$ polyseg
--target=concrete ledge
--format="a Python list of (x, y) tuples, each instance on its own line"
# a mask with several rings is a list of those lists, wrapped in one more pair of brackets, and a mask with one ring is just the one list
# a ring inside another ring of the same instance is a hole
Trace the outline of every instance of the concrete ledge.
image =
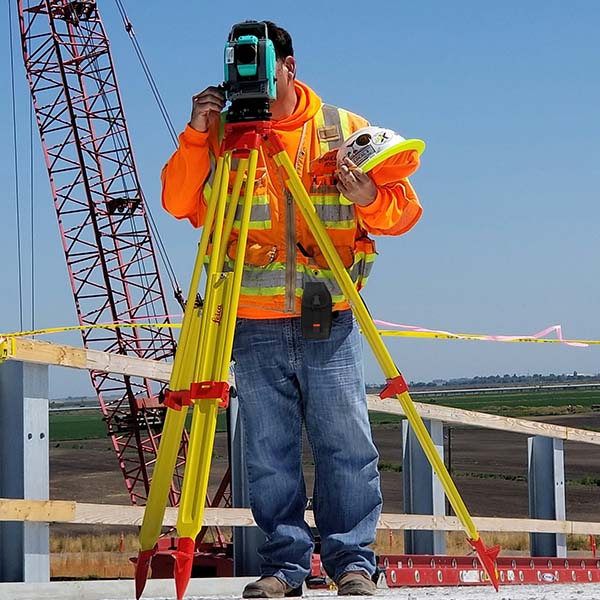
[[(597, 585), (583, 584), (543, 584), (541, 585), (520, 585), (502, 586), (499, 595), (491, 585), (470, 587), (406, 588), (379, 589), (376, 598), (388, 600), (498, 600), (509, 598), (513, 600), (599, 600)], [(55, 582), (48, 584), (0, 584), (0, 600), (133, 600), (135, 596), (133, 580), (115, 581)], [(196, 579), (191, 581), (186, 594), (186, 600), (217, 600), (219, 596), (229, 600), (240, 597), (243, 586), (255, 578), (214, 578), (212, 579)], [(174, 582), (170, 580), (149, 580), (142, 600), (166, 600), (175, 598)], [(304, 596), (316, 600), (335, 600), (337, 596), (334, 591), (320, 590), (305, 590)]]
[[(135, 596), (134, 580), (77, 581), (41, 583), (0, 583), (0, 600), (133, 600)], [(237, 595), (241, 597), (242, 588), (256, 577), (242, 578), (214, 578), (192, 579), (188, 587), (186, 597), (195, 596), (201, 597)], [(161, 579), (149, 579), (143, 595), (144, 600), (149, 600), (153, 598), (175, 598), (175, 585), (173, 580)]]

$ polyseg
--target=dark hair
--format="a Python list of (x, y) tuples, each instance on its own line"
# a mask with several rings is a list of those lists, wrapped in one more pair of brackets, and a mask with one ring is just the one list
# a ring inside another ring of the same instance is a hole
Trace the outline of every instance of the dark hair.
[(267, 30), (269, 38), (273, 43), (277, 59), (283, 60), (288, 56), (293, 56), (294, 54), (291, 35), (284, 29), (271, 21), (264, 21), (267, 26)]

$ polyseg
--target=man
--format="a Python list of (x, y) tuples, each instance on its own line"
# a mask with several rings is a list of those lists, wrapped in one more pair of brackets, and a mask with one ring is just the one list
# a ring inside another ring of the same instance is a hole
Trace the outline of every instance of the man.
[[(303, 582), (309, 573), (315, 540), (303, 518), (307, 499), (302, 467), (302, 427), (304, 423), (315, 461), (313, 506), (321, 543), (321, 560), (329, 576), (338, 584), (338, 595), (373, 595), (377, 589), (371, 578), (375, 571), (375, 553), (370, 549), (382, 503), (377, 466), (379, 456), (372, 441), (367, 409), (358, 326), (310, 231), (285, 189), (272, 158), (261, 148), (257, 174), (233, 352), (236, 383), (244, 432), (250, 502), (255, 520), (268, 539), (259, 551), (262, 559), (261, 578), (245, 587), (244, 598), (301, 595)], [(309, 87), (296, 80), (296, 66), (290, 34), (270, 21), (265, 23), (276, 53), (276, 100), (271, 102), (272, 125), (292, 160), (344, 263), (359, 289), (364, 284), (375, 254), (374, 243), (366, 233), (397, 234), (408, 230), (419, 218), (422, 210), (407, 178), (380, 185), (346, 159), (333, 179), (312, 169), (317, 158), (369, 123), (357, 115), (324, 104)], [(180, 145), (163, 170), (163, 207), (177, 218), (187, 218), (196, 227), (202, 226), (222, 129), (220, 125), (225, 98), (221, 88), (210, 87), (193, 97), (191, 120), (180, 138)], [(328, 339), (306, 339), (300, 326), (301, 296), (308, 281), (325, 283), (333, 298), (332, 329)], [(231, 269), (237, 242), (237, 231), (233, 231), (225, 267)], [(405, 166), (415, 170), (419, 160), (416, 152), (406, 152)], [(351, 203), (340, 201), (341, 193)]]

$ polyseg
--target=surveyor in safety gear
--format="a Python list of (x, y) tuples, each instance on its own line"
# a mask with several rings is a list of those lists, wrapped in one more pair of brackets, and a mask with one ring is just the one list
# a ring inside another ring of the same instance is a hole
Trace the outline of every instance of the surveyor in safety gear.
[[(310, 573), (314, 539), (304, 517), (307, 497), (302, 469), (302, 424), (306, 429), (316, 463), (313, 506), (321, 544), (321, 561), (327, 573), (338, 585), (338, 595), (374, 594), (375, 555), (369, 546), (373, 541), (382, 503), (378, 470), (378, 454), (372, 440), (368, 416), (358, 326), (311, 232), (285, 188), (273, 159), (261, 148), (258, 165), (233, 352), (244, 437), (250, 502), (254, 517), (267, 539), (258, 551), (262, 559), (261, 578), (245, 587), (244, 598), (300, 595), (303, 582)], [(375, 244), (368, 234), (397, 235), (406, 232), (417, 222), (423, 210), (407, 177), (417, 169), (422, 145), (397, 146), (404, 141), (388, 130), (363, 131), (371, 136), (357, 139), (337, 154), (345, 139), (370, 124), (364, 118), (324, 103), (308, 86), (296, 80), (296, 66), (290, 34), (270, 21), (266, 25), (276, 53), (277, 98), (271, 104), (272, 122), (344, 264), (359, 290), (365, 283), (375, 258)], [(192, 116), (179, 139), (179, 146), (162, 171), (163, 205), (172, 215), (200, 228), (204, 219), (222, 133), (225, 98), (220, 87), (210, 87), (193, 97)], [(309, 282), (325, 282), (333, 300), (331, 333), (328, 339), (308, 339), (302, 335), (300, 314), (303, 290)], [(397, 149), (367, 171), (360, 168), (359, 152), (370, 144), (389, 142)], [(227, 268), (232, 268), (237, 241), (235, 232), (229, 244)]]

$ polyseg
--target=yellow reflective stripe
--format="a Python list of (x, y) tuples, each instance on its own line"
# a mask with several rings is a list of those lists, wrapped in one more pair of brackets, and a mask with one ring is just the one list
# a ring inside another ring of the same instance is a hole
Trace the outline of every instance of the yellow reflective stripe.
[[(273, 262), (265, 267), (249, 265), (250, 264), (245, 264), (244, 271), (249, 273), (249, 276), (254, 276), (259, 277), (265, 273), (270, 274), (274, 272), (273, 276), (282, 276), (279, 274), (284, 272), (286, 267), (285, 263), (281, 262)], [(224, 267), (225, 270), (230, 270), (233, 268), (234, 262), (229, 256), (226, 256)]]
[[(272, 228), (272, 220), (263, 220), (261, 221), (249, 221), (249, 229), (258, 230), (266, 230)], [(233, 226), (235, 229), (239, 229), (240, 225), (240, 220), (235, 220)]]
[(342, 109), (338, 109), (340, 119), (341, 131), (343, 139), (346, 140), (353, 132), (351, 131), (348, 111)]
[[(315, 115), (313, 119), (313, 126), (317, 132), (325, 126), (324, 117), (321, 107)], [(317, 138), (319, 145), (319, 150), (320, 148), (319, 156), (323, 155), (329, 150), (329, 146), (327, 142), (320, 139), (317, 134)]]
[[(346, 297), (342, 294), (333, 293), (329, 290), (331, 294), (333, 304), (337, 304), (344, 301)], [(296, 298), (301, 298), (303, 294), (303, 289), (301, 288), (297, 288), (296, 291)]]
[(348, 221), (325, 221), (321, 221), (325, 228), (332, 229), (353, 229), (356, 225), (354, 220)]
[(252, 204), (258, 206), (270, 205), (269, 204), (269, 196), (265, 194), (260, 194), (262, 195), (254, 195), (252, 198)]
[(262, 287), (260, 288), (246, 287), (242, 285), (240, 289), (240, 293), (247, 296), (285, 296), (285, 287)]
[[(310, 195), (311, 199), (314, 205), (329, 206), (340, 206), (339, 197), (339, 191), (335, 194), (329, 194), (325, 195), (321, 194), (317, 195)], [(354, 205), (340, 205), (345, 207), (352, 208)]]

